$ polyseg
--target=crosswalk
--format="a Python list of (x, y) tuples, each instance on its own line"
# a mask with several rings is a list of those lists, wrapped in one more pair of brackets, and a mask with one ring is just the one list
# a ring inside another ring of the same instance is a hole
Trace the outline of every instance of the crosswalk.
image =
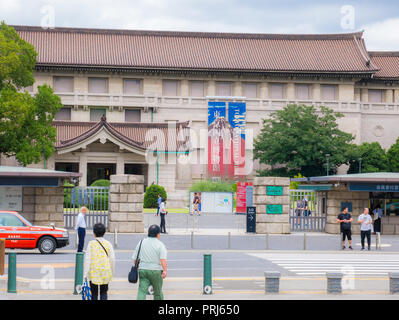
[(326, 274), (326, 272), (341, 272), (345, 274), (379, 276), (386, 276), (391, 272), (399, 272), (399, 259), (393, 259), (393, 256), (387, 257), (354, 257), (343, 256), (329, 257), (320, 256), (315, 257), (311, 256), (291, 257), (283, 256), (285, 257), (270, 256), (260, 253), (252, 253), (249, 255), (256, 257), (261, 258), (273, 263), (289, 272), (299, 276), (321, 276)]

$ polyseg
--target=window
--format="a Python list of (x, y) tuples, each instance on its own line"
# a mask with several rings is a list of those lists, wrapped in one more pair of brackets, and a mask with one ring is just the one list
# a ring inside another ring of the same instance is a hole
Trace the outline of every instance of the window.
[(190, 81), (190, 96), (199, 97), (203, 97), (204, 95), (205, 90), (204, 89), (204, 81)]
[(373, 89), (369, 89), (368, 92), (368, 98), (369, 102), (378, 103), (382, 103), (383, 101), (383, 94), (382, 90)]
[(296, 99), (303, 100), (309, 100), (310, 98), (310, 86), (306, 84), (297, 84), (296, 87)]
[(56, 76), (53, 79), (54, 92), (73, 92), (74, 90), (73, 77), (62, 77)]
[(142, 90), (142, 81), (138, 79), (124, 79), (124, 94), (131, 95), (137, 95), (141, 94)]
[(71, 120), (71, 108), (67, 107), (64, 107), (57, 111), (57, 112), (55, 116), (55, 120)]
[(102, 116), (105, 115), (106, 115), (106, 109), (104, 108), (90, 108), (90, 121), (95, 122), (96, 122), (100, 121)]
[(321, 97), (323, 101), (332, 101), (336, 100), (336, 93), (337, 89), (335, 85), (322, 85), (321, 88)]
[(55, 165), (55, 169), (56, 171), (73, 172), (79, 172), (79, 163), (70, 163), (56, 162)]
[(273, 99), (283, 99), (284, 97), (284, 85), (282, 84), (272, 83), (274, 84), (270, 84), (270, 97)]
[(126, 109), (125, 112), (125, 122), (141, 122), (141, 110), (137, 109)]
[(258, 84), (256, 83), (244, 83), (243, 86), (243, 95), (248, 98), (257, 98), (258, 96)]
[(216, 92), (217, 96), (231, 96), (231, 92), (232, 84), (231, 82), (217, 82), (216, 85)]
[(178, 94), (178, 81), (176, 80), (163, 80), (163, 95), (166, 96), (177, 96)]
[(89, 78), (88, 81), (88, 92), (91, 93), (108, 93), (108, 79), (106, 78)]
[(0, 226), (9, 226), (22, 227), (26, 226), (26, 224), (13, 214), (7, 213), (0, 213)]

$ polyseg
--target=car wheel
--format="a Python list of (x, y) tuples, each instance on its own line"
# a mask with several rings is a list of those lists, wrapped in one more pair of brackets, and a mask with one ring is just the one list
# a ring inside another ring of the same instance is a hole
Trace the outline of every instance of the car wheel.
[(38, 247), (39, 251), (43, 254), (51, 254), (55, 251), (56, 247), (56, 242), (54, 238), (47, 236), (45, 236), (39, 240)]

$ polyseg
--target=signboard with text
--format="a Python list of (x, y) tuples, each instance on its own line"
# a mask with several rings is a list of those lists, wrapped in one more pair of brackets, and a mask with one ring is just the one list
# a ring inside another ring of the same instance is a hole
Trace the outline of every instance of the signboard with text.
[(22, 187), (0, 187), (0, 210), (4, 210), (21, 211), (22, 209)]

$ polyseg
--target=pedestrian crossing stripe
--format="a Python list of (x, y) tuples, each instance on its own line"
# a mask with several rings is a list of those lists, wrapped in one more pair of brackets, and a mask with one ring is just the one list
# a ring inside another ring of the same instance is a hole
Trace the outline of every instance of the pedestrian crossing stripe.
[(256, 253), (250, 253), (247, 255), (267, 260), (288, 271), (301, 276), (309, 276), (324, 275), (328, 272), (341, 272), (345, 275), (351, 274), (356, 275), (368, 275), (385, 276), (392, 272), (399, 272), (399, 259), (390, 259), (384, 260), (380, 258), (379, 259), (351, 258), (348, 260), (344, 258), (335, 259), (331, 258), (313, 258), (309, 257), (297, 258), (279, 258), (268, 254)]

